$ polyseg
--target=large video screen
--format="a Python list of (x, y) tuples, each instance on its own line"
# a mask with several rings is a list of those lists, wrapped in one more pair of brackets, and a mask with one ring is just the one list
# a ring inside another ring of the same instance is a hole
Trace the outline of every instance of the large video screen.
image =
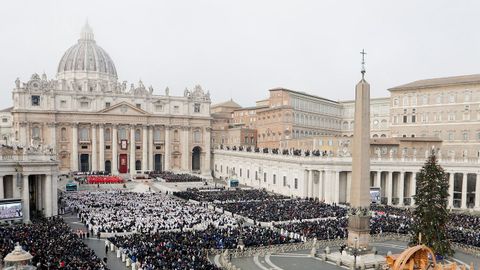
[(21, 219), (23, 216), (22, 208), (22, 204), (20, 200), (16, 201), (0, 201), (0, 220), (11, 219)]
[(377, 188), (374, 187), (370, 188), (370, 191), (371, 203), (381, 203), (381, 195), (380, 188)]

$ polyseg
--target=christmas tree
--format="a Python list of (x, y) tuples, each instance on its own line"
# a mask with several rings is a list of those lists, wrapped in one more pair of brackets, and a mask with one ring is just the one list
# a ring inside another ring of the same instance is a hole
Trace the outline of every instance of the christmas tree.
[(443, 256), (452, 255), (454, 253), (447, 235), (447, 224), (449, 220), (449, 213), (447, 209), (447, 204), (449, 184), (447, 175), (439, 164), (438, 165), (434, 150), (421, 170), (417, 175), (416, 180), (416, 193), (413, 197), (417, 206), (413, 211), (414, 224), (411, 237), (411, 244), (416, 245), (423, 244), (431, 248), (435, 253)]

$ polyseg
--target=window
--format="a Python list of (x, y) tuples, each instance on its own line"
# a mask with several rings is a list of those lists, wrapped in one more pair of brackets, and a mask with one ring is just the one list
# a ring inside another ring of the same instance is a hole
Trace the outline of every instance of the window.
[(89, 107), (89, 102), (85, 101), (81, 101), (83, 102), (80, 102), (80, 107), (84, 109)]
[(155, 105), (155, 111), (159, 112), (163, 111), (163, 105)]
[(40, 96), (38, 95), (32, 95), (31, 98), (31, 105), (34, 106), (40, 106)]
[(436, 103), (439, 104), (441, 103), (442, 99), (442, 98), (441, 94), (440, 94), (436, 96)]
[(179, 141), (179, 134), (178, 130), (174, 130), (174, 141)]
[(67, 107), (66, 102), (67, 104), (66, 100), (61, 100), (60, 103), (60, 107), (62, 108), (66, 108)]
[(454, 138), (454, 134), (451, 132), (449, 132), (448, 135), (448, 140), (453, 140)]
[(64, 126), (62, 129), (61, 127), (61, 141), (65, 141), (67, 140), (66, 129)]
[(247, 179), (249, 179), (249, 170), (247, 170)]
[(273, 183), (275, 186), (276, 182), (276, 176), (277, 175), (273, 174)]
[(298, 178), (294, 178), (294, 188), (297, 189), (298, 189)]
[(393, 101), (393, 105), (396, 106), (400, 105), (399, 104), (399, 99), (397, 98), (396, 97)]
[(111, 105), (111, 103), (110, 102), (106, 102), (105, 104), (105, 108), (109, 108)]
[(264, 182), (268, 181), (267, 180), (267, 173), (264, 173)]
[(136, 129), (135, 132), (135, 140), (136, 142), (140, 142), (141, 140), (141, 133), (140, 129)]
[(2, 122), (5, 123), (7, 123), (8, 122), (8, 118), (2, 118)]
[(88, 132), (89, 132), (88, 128), (84, 127), (83, 127), (79, 129), (79, 137), (80, 141), (88, 141), (89, 137), (88, 134), (89, 136)]
[(141, 104), (138, 104), (137, 102), (136, 107), (137, 108), (141, 109)]
[(179, 112), (179, 107), (180, 106), (176, 105), (174, 107), (174, 112), (177, 113)]
[(118, 131), (118, 136), (120, 140), (126, 140), (127, 138), (127, 132), (125, 128), (120, 128)]
[(454, 103), (455, 101), (455, 95), (454, 94), (450, 94), (449, 97), (449, 101), (450, 103)]
[(105, 148), (106, 150), (110, 150), (111, 148), (111, 146), (110, 145), (106, 145)]
[(194, 106), (194, 112), (196, 113), (200, 113), (201, 105), (200, 103), (195, 103)]
[(135, 163), (135, 170), (139, 171), (139, 170), (143, 169), (141, 167), (141, 161), (140, 160), (136, 160)]
[(242, 177), (242, 168), (240, 168), (239, 172), (239, 176)]
[(110, 128), (106, 128), (108, 129), (105, 129), (104, 136), (104, 140), (107, 141), (111, 141), (111, 132)]
[(33, 127), (32, 130), (32, 138), (35, 139), (40, 139), (40, 128), (38, 127)]
[(403, 118), (403, 123), (407, 123), (407, 115), (404, 115)]
[(428, 97), (429, 96), (426, 95), (422, 96), (422, 103), (423, 105), (427, 105), (428, 103)]
[(465, 140), (465, 141), (469, 139), (468, 132), (464, 132), (463, 135), (463, 140)]
[(283, 176), (283, 185), (284, 187), (287, 186), (287, 180), (286, 176)]
[(161, 141), (161, 133), (159, 129), (155, 129), (154, 132), (154, 141), (158, 142)]
[(194, 133), (194, 142), (196, 143), (200, 143), (201, 141), (201, 132), (199, 130), (195, 130)]

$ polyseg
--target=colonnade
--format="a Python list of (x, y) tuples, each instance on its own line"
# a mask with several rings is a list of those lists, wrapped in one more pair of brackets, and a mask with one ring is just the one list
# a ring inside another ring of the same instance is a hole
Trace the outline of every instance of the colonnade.
[[(79, 127), (84, 125), (77, 123), (73, 123), (72, 126), (71, 138), (72, 142), (70, 160), (70, 171), (81, 171), (79, 159), (80, 154), (86, 153), (91, 155), (91, 165), (89, 170), (96, 171), (105, 171), (106, 152), (111, 158), (111, 170), (112, 174), (126, 173), (119, 171), (119, 167), (128, 165), (129, 172), (132, 173), (139, 167), (135, 162), (140, 161), (141, 166), (140, 171), (158, 170), (155, 158), (155, 154), (162, 154), (161, 170), (174, 170), (191, 171), (192, 149), (197, 146), (202, 149), (201, 166), (198, 170), (205, 174), (209, 174), (210, 170), (210, 128), (195, 128), (200, 131), (202, 135), (200, 141), (191, 140), (193, 133), (191, 127), (179, 126), (158, 125), (104, 124), (89, 124), (89, 138), (85, 140), (79, 137)], [(120, 140), (118, 132), (120, 128), (125, 128), (126, 132), (124, 140)], [(111, 141), (105, 142), (105, 132), (108, 127), (111, 135)], [(154, 129), (162, 130), (162, 140), (160, 137), (154, 138)], [(128, 160), (127, 164), (122, 164), (127, 161), (118, 156), (122, 153), (128, 155)], [(88, 150), (79, 149), (79, 145), (86, 145)], [(140, 136), (136, 138), (136, 130), (140, 130)], [(108, 142), (108, 149), (105, 148)], [(87, 145), (92, 145), (89, 149)], [(180, 160), (174, 160), (178, 157)]]
[[(34, 174), (25, 173), (21, 174), (14, 174), (0, 175), (0, 200), (7, 199), (21, 199), (22, 203), (23, 222), (29, 222), (32, 210), (41, 211), (45, 217), (53, 216), (58, 214), (57, 197), (57, 175), (45, 174)], [(35, 207), (35, 209), (30, 209), (31, 205)]]

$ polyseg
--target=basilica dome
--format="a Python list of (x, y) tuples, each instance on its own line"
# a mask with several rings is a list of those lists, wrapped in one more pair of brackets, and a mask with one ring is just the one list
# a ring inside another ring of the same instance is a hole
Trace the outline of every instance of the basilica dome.
[(66, 79), (73, 78), (78, 79), (91, 78), (95, 78), (111, 80), (117, 80), (117, 75), (115, 66), (112, 60), (105, 50), (96, 44), (91, 27), (86, 23), (82, 30), (78, 43), (69, 48), (64, 54), (58, 66), (57, 79)]

